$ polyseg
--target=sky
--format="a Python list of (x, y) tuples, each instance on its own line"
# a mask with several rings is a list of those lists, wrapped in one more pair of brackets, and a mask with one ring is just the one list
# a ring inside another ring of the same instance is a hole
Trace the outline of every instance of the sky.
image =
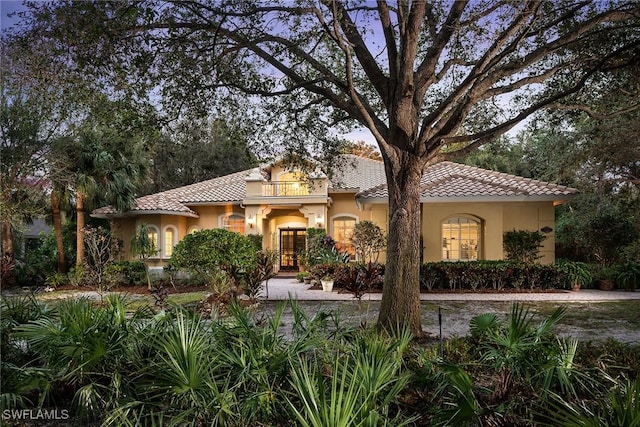
[(17, 20), (14, 18), (12, 19), (7, 16), (10, 13), (17, 11), (23, 10), (26, 8), (22, 5), (22, 1), (10, 0), (0, 0), (0, 30), (4, 30)]
[[(13, 12), (21, 11), (26, 9), (21, 0), (0, 0), (0, 30), (3, 31), (13, 24), (14, 24), (18, 21), (17, 17), (10, 18), (8, 15)], [(363, 139), (368, 145), (377, 146), (374, 138), (370, 131), (366, 129), (360, 129), (343, 136), (347, 139), (356, 142)]]
[[(3, 31), (13, 24), (14, 24), (18, 21), (17, 17), (10, 18), (8, 15), (14, 12), (18, 12), (27, 9), (22, 3), (22, 0), (0, 0), (0, 31)], [(363, 128), (349, 133), (343, 136), (344, 138), (355, 142), (361, 140), (372, 146), (377, 146), (375, 139), (368, 129)], [(524, 127), (524, 123), (521, 123), (509, 132), (507, 133), (513, 136)]]

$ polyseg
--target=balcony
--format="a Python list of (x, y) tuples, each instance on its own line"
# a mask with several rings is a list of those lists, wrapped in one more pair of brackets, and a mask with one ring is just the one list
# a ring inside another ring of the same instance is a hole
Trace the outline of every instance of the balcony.
[(304, 182), (288, 181), (272, 181), (270, 182), (262, 183), (262, 197), (292, 197), (307, 196), (311, 194), (309, 184)]
[(248, 205), (262, 204), (286, 206), (295, 206), (305, 204), (326, 204), (328, 200), (328, 182), (326, 177), (312, 179), (311, 182), (294, 180), (280, 181), (268, 181), (259, 176), (247, 176), (246, 196), (243, 200), (243, 204)]

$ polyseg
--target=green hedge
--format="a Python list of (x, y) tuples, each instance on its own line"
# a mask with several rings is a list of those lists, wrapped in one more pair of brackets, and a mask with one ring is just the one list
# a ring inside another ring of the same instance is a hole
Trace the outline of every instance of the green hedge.
[(565, 287), (564, 275), (552, 265), (530, 264), (511, 261), (473, 261), (471, 262), (436, 262), (422, 264), (420, 272), (420, 286), (422, 290), (476, 290), (489, 289), (493, 290), (516, 289), (544, 290), (561, 288)]
[[(533, 264), (514, 261), (470, 261), (468, 262), (434, 262), (422, 264), (420, 271), (420, 287), (422, 291), (449, 291), (464, 290), (469, 291), (492, 290), (532, 290), (571, 289), (565, 273), (553, 265)], [(366, 269), (366, 265), (353, 263), (339, 264), (319, 264), (310, 270), (311, 274), (317, 278), (325, 274), (333, 275), (335, 287), (352, 290), (356, 284), (358, 275), (363, 273)], [(371, 289), (382, 289), (382, 281), (376, 281)], [(380, 274), (384, 276), (384, 265), (376, 265)]]

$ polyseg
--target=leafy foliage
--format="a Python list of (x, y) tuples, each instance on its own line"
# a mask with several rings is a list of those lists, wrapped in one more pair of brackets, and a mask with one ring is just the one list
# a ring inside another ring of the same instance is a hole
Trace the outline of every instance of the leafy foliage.
[(616, 275), (615, 279), (616, 283), (619, 287), (629, 291), (632, 291), (640, 287), (640, 264), (636, 263), (625, 263), (627, 264), (618, 265), (616, 270)]
[(386, 248), (386, 239), (382, 232), (381, 228), (376, 224), (371, 221), (364, 220), (359, 222), (355, 225), (352, 240), (358, 257), (362, 262), (377, 263), (380, 251)]
[(475, 291), (481, 289), (501, 290), (506, 289), (558, 289), (566, 286), (564, 273), (552, 265), (530, 264), (511, 261), (475, 261), (471, 262), (442, 262), (426, 263), (421, 266), (420, 282), (423, 289), (431, 291), (440, 289), (455, 290), (463, 289)]
[(248, 133), (240, 127), (247, 124), (239, 123), (234, 124), (220, 119), (199, 119), (191, 117), (182, 119), (168, 130), (157, 140), (152, 153), (151, 178), (149, 182), (141, 192), (145, 194), (154, 193), (195, 183), (247, 169), (256, 166), (257, 161), (248, 143)]
[[(57, 255), (55, 236), (53, 232), (39, 240), (40, 244), (35, 248), (31, 250), (25, 251), (23, 262), (18, 265), (16, 269), (16, 274), (17, 284), (24, 286), (41, 286), (46, 283), (48, 277), (55, 271)], [(73, 264), (75, 255), (74, 250), (75, 232), (73, 223), (67, 223), (62, 232), (64, 240), (63, 250), (65, 251), (65, 258), (69, 266)]]
[(361, 299), (365, 292), (382, 287), (384, 272), (384, 266), (376, 263), (353, 263), (336, 265), (333, 274), (335, 286), (343, 288), (348, 291), (353, 293), (354, 298)]
[(101, 416), (105, 410), (113, 407), (119, 397), (127, 394), (127, 390), (131, 390), (132, 384), (122, 373), (127, 371), (135, 357), (132, 352), (135, 348), (137, 326), (142, 319), (148, 317), (148, 312), (145, 308), (128, 317), (125, 309), (125, 301), (119, 296), (113, 295), (106, 298), (104, 308), (94, 308), (87, 299), (83, 299), (61, 302), (51, 316), (43, 316), (31, 322), (16, 327), (16, 337), (25, 340), (28, 351), (34, 354), (34, 359), (41, 366), (46, 368), (39, 376), (36, 370), (30, 374), (41, 377), (37, 387), (40, 393), (39, 404), (45, 405), (60, 398), (59, 394), (62, 393), (73, 399), (75, 413), (82, 418), (91, 420)]
[[(562, 306), (545, 317), (515, 304), (506, 320), (487, 313), (471, 321), (472, 336), (448, 339), (441, 355), (434, 343), (413, 340), (409, 331), (380, 332), (341, 326), (336, 313), (321, 311), (311, 317), (294, 301), (279, 304), (267, 319), (232, 302), (227, 318), (204, 319), (182, 308), (169, 306), (157, 313), (146, 307), (130, 311), (127, 300), (114, 295), (96, 303), (86, 299), (64, 301), (52, 308), (31, 297), (1, 299), (0, 335), (3, 354), (0, 408), (69, 407), (74, 425), (96, 423), (115, 426), (160, 425), (311, 425), (399, 426), (425, 422), (431, 425), (543, 425), (546, 420), (553, 425), (626, 425), (637, 418), (637, 374), (640, 363), (637, 348), (610, 341), (598, 345), (557, 338), (551, 333), (565, 312)], [(283, 314), (289, 309), (293, 323), (285, 324)]]
[(578, 288), (590, 285), (592, 281), (592, 275), (587, 264), (580, 262), (576, 262), (563, 259), (559, 259), (556, 263), (558, 270), (563, 273), (567, 288)]
[(503, 244), (507, 259), (527, 263), (534, 263), (539, 257), (539, 251), (546, 236), (539, 231), (519, 230), (515, 230), (504, 232)]
[(307, 266), (311, 267), (320, 262), (320, 257), (322, 253), (325, 249), (324, 244), (324, 240), (327, 235), (325, 229), (321, 228), (308, 228), (306, 231), (306, 253), (304, 257), (303, 257), (306, 261)]
[(113, 285), (123, 285), (127, 286), (138, 285), (144, 282), (147, 275), (147, 269), (145, 264), (141, 261), (117, 261), (107, 265), (104, 272), (106, 281)]
[(278, 261), (279, 255), (277, 251), (266, 249), (264, 249), (256, 253), (256, 256), (254, 266), (247, 271), (244, 275), (243, 280), (245, 287), (245, 293), (249, 296), (250, 300), (255, 302), (263, 287), (266, 287), (266, 296), (268, 299), (268, 281), (272, 278), (276, 276), (275, 265)]
[(172, 268), (183, 269), (191, 273), (205, 278), (209, 281), (221, 270), (227, 274), (234, 282), (235, 286), (239, 288), (242, 274), (253, 266), (255, 259), (255, 247), (250, 239), (240, 234), (223, 229), (206, 229), (189, 234), (176, 245), (169, 263)]
[(638, 425), (640, 421), (640, 379), (633, 381), (628, 380), (614, 383), (614, 386), (603, 399), (596, 401), (594, 405), (574, 405), (559, 398), (551, 406), (550, 414), (546, 417), (548, 426), (575, 427), (630, 427)]
[(337, 352), (329, 361), (331, 371), (328, 377), (323, 371), (321, 365), (313, 365), (304, 359), (299, 361), (292, 371), (291, 383), (295, 392), (299, 397), (294, 402), (288, 401), (290, 409), (295, 415), (299, 425), (316, 427), (331, 426), (349, 426), (410, 425), (412, 420), (399, 415), (392, 417), (388, 409), (409, 381), (409, 377), (401, 372), (402, 356), (411, 338), (410, 334), (401, 332), (397, 337), (386, 338), (371, 334), (359, 335), (353, 343), (345, 342), (346, 350)]

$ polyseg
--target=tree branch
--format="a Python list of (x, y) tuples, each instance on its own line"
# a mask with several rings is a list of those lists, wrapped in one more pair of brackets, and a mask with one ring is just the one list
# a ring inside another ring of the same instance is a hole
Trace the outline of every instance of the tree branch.
[[(381, 98), (386, 105), (389, 97), (388, 90), (388, 79), (381, 70), (375, 59), (367, 47), (361, 35), (358, 31), (356, 26), (342, 4), (336, 0), (322, 0), (323, 4), (330, 8), (334, 8), (334, 18), (340, 25), (340, 27), (347, 39), (365, 73)], [(334, 37), (339, 38), (338, 33)]]
[[(393, 27), (390, 16), (390, 11), (386, 1), (378, 1), (378, 9), (385, 39), (387, 54), (387, 58), (389, 65), (389, 70), (390, 82), (393, 81), (393, 76), (397, 76), (399, 67), (398, 60), (398, 48), (396, 44), (396, 33)], [(387, 101), (391, 97), (390, 93), (386, 93)], [(384, 102), (388, 109), (389, 107), (388, 102)], [(390, 88), (386, 87), (388, 92)]]
[(434, 80), (436, 67), (439, 59), (455, 31), (459, 27), (455, 24), (460, 18), (467, 4), (467, 1), (457, 1), (452, 4), (447, 17), (440, 31), (434, 39), (433, 44), (429, 48), (422, 63), (417, 67), (415, 78), (416, 93), (414, 98), (421, 103), (429, 86)]
[(595, 111), (589, 106), (585, 105), (575, 104), (570, 104), (554, 103), (547, 106), (550, 108), (560, 110), (570, 110), (574, 111), (577, 110), (582, 111), (592, 118), (599, 120), (605, 120), (617, 117), (618, 116), (632, 112), (640, 110), (640, 103), (636, 103), (626, 108), (619, 110), (614, 111), (608, 114), (602, 114)]

